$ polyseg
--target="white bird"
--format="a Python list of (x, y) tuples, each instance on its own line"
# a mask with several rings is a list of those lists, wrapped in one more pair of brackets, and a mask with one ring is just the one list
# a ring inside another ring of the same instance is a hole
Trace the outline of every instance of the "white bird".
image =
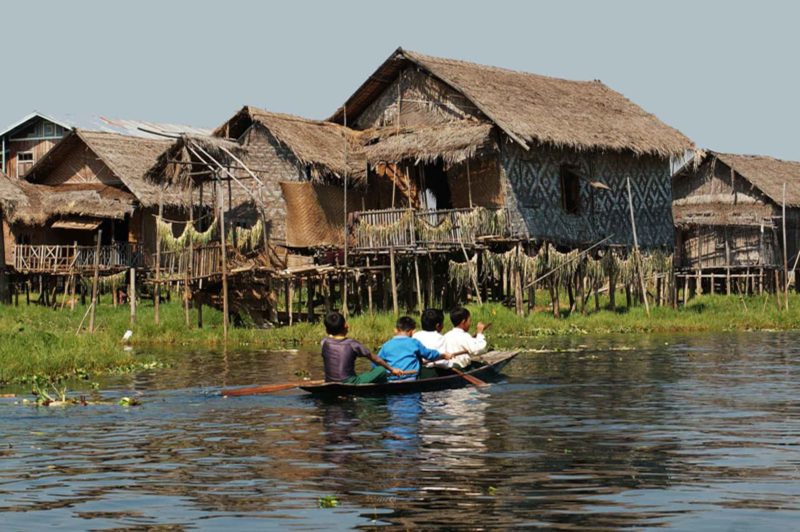
[(133, 331), (131, 330), (126, 330), (126, 331), (123, 336), (122, 339), (123, 342), (126, 342), (130, 340), (133, 334)]

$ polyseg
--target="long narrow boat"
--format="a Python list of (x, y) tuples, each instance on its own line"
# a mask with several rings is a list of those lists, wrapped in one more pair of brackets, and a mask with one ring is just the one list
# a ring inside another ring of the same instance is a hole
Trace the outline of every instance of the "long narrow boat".
[[(441, 369), (438, 376), (429, 378), (368, 384), (359, 384), (328, 383), (298, 386), (303, 390), (318, 396), (369, 396), (406, 393), (436, 391), (449, 389), (460, 388), (470, 385), (466, 379), (450, 370)], [(503, 368), (517, 355), (519, 351), (493, 351), (479, 357), (473, 364), (472, 368), (464, 374), (473, 376), (484, 381), (490, 381), (496, 379)]]

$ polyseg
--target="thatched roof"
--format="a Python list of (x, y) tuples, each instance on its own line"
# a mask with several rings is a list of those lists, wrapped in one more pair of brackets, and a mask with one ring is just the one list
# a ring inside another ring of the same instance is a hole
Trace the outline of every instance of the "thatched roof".
[(398, 48), (329, 120), (343, 124), (345, 107), (350, 120), (357, 117), (390, 85), (404, 68), (415, 67), (428, 73), (464, 96), (511, 138), (525, 147), (538, 142), (581, 150), (592, 149), (633, 152), (637, 154), (651, 154), (665, 157), (680, 154), (692, 147), (692, 142), (677, 130), (667, 125), (620, 94), (598, 81), (573, 81), (420, 54)]
[(9, 177), (0, 171), (0, 208), (9, 213), (19, 206), (27, 206), (28, 200), (20, 184), (19, 180), (15, 180)]
[(251, 106), (245, 106), (233, 117), (215, 131), (215, 135), (231, 138), (240, 138), (249, 127), (262, 127), (293, 154), (302, 165), (309, 167), (314, 176), (330, 175), (341, 178), (347, 173), (351, 177), (363, 176), (365, 172), (365, 164), (358, 149), (357, 138), (352, 130), (331, 122), (311, 120), (292, 115), (271, 112)]
[(99, 184), (84, 184), (42, 185), (20, 181), (19, 185), (26, 198), (25, 203), (16, 205), (8, 214), (8, 218), (11, 223), (22, 223), (28, 225), (41, 225), (54, 218), (64, 216), (78, 216), (99, 219), (105, 218), (120, 219), (133, 212), (136, 198), (133, 194), (115, 187)]
[[(157, 186), (144, 179), (145, 174), (155, 163), (159, 155), (171, 145), (171, 140), (149, 139), (122, 135), (114, 133), (86, 131), (77, 129), (67, 134), (60, 142), (35, 164), (25, 178), (32, 182), (41, 181), (51, 171), (73, 150), (86, 146), (125, 186), (143, 206), (153, 206), (159, 203), (159, 190)], [(179, 198), (168, 192), (164, 196), (165, 204), (177, 203)]]
[(208, 166), (192, 153), (192, 149), (205, 159), (209, 156), (224, 166), (234, 168), (238, 165), (229, 153), (240, 159), (247, 159), (247, 149), (236, 142), (221, 138), (206, 136), (192, 136), (184, 135), (177, 139), (165, 150), (158, 157), (155, 163), (145, 172), (145, 179), (150, 183), (157, 184), (161, 183), (186, 188), (194, 181), (210, 180), (211, 175), (207, 174)]
[(409, 160), (426, 163), (441, 159), (448, 164), (455, 164), (472, 157), (480, 150), (493, 148), (492, 125), (471, 120), (464, 120), (457, 122), (432, 126), (404, 128), (399, 129), (391, 127), (365, 131), (360, 136), (366, 160), (371, 164)]
[(783, 185), (786, 184), (786, 205), (793, 207), (800, 207), (800, 162), (782, 160), (766, 156), (729, 154), (709, 151), (709, 156), (714, 157), (729, 167), (733, 168), (735, 172), (746, 179), (778, 205), (782, 205), (783, 197)]

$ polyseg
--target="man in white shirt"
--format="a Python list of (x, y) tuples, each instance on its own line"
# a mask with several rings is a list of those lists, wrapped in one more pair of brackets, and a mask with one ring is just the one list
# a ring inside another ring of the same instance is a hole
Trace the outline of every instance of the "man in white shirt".
[[(422, 343), (426, 348), (437, 350), (443, 355), (446, 353), (444, 336), (440, 333), (443, 329), (444, 319), (444, 314), (441, 310), (429, 308), (424, 311), (421, 316), (421, 325), (422, 329), (414, 333), (413, 337)], [(441, 358), (427, 364), (426, 367), (431, 368), (435, 367), (446, 368), (451, 368), (452, 364), (451, 359)]]
[(445, 351), (449, 353), (467, 352), (467, 354), (463, 354), (453, 357), (450, 361), (454, 367), (466, 368), (471, 362), (471, 355), (477, 355), (486, 351), (487, 347), (487, 342), (483, 333), (486, 327), (485, 323), (479, 322), (476, 326), (476, 336), (474, 337), (469, 334), (471, 326), (471, 318), (470, 313), (466, 308), (460, 307), (451, 311), (450, 316), (454, 328), (444, 335), (445, 347)]

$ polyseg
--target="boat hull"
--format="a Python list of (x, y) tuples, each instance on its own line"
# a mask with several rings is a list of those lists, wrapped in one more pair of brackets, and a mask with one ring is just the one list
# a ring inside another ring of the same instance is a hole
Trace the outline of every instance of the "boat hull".
[[(318, 385), (300, 386), (302, 390), (318, 396), (376, 396), (380, 395), (427, 392), (461, 388), (471, 385), (468, 381), (458, 374), (451, 374), (424, 379), (368, 384), (359, 384), (327, 383)], [(484, 381), (496, 380), (503, 368), (516, 356), (519, 352), (491, 352), (482, 357), (487, 364), (464, 373)]]

